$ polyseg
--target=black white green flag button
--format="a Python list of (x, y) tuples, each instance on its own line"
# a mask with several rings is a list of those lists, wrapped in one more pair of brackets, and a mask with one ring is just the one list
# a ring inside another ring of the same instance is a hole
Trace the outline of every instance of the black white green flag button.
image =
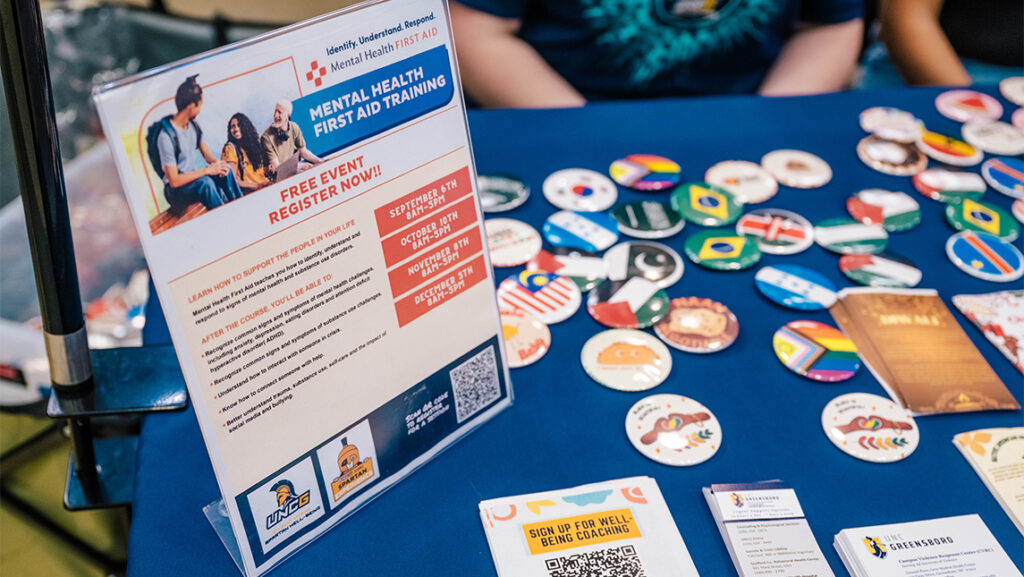
[(907, 259), (889, 252), (884, 252), (879, 254), (853, 254), (843, 255), (839, 261), (839, 266), (844, 275), (860, 285), (883, 288), (911, 288), (917, 285), (922, 277), (922, 271)]
[(655, 332), (668, 345), (683, 351), (693, 353), (712, 353), (726, 349), (735, 342), (739, 333), (739, 323), (734, 313), (722, 303), (707, 298), (693, 297), (681, 297), (670, 300), (669, 314), (654, 326)]
[(587, 374), (600, 384), (612, 389), (631, 392), (648, 390), (661, 384), (668, 376), (672, 367), (671, 354), (664, 344), (650, 334), (635, 329), (612, 329), (603, 331), (592, 337), (584, 344), (581, 353), (581, 362)]
[(653, 242), (633, 241), (618, 244), (609, 249), (603, 257), (609, 280), (617, 281), (638, 277), (651, 281), (661, 288), (665, 288), (674, 284), (683, 276), (684, 264), (677, 252), (663, 244)]
[(669, 394), (655, 394), (642, 399), (632, 406), (627, 415), (625, 423), (627, 436), (634, 447), (644, 456), (659, 463), (674, 466), (687, 466), (696, 465), (710, 459), (721, 447), (723, 431), (719, 421), (707, 407), (688, 397)]
[(847, 201), (847, 210), (853, 218), (865, 224), (881, 225), (888, 231), (903, 231), (911, 229), (917, 226), (921, 219), (920, 206), (914, 198), (904, 192), (890, 191), (879, 189), (866, 189), (853, 194)]
[(742, 206), (727, 190), (701, 182), (684, 184), (672, 194), (671, 199), (672, 207), (688, 221), (704, 226), (718, 226), (734, 222), (743, 212)]
[(603, 259), (592, 252), (566, 247), (550, 247), (550, 250), (542, 250), (532, 259), (526, 265), (528, 269), (550, 272), (570, 279), (584, 292), (588, 291), (607, 278), (607, 273)]
[(699, 232), (689, 237), (684, 244), (684, 248), (687, 255), (692, 261), (707, 268), (718, 270), (738, 270), (750, 267), (757, 263), (761, 257), (761, 252), (755, 239), (742, 235), (737, 234), (727, 229), (712, 229)]
[(653, 201), (635, 201), (621, 204), (614, 207), (611, 214), (618, 224), (619, 232), (632, 237), (646, 239), (654, 239), (665, 238), (676, 234), (684, 228), (685, 221), (680, 214), (664, 203)]
[(496, 218), (485, 220), (485, 227), (491, 263), (494, 267), (512, 267), (521, 265), (527, 262), (537, 254), (542, 248), (541, 237), (534, 228), (523, 222), (514, 219)]
[(969, 199), (965, 199), (961, 204), (948, 204), (945, 209), (946, 217), (951, 226), (957, 230), (970, 230), (992, 234), (1007, 242), (1012, 242), (1019, 236), (1020, 226), (1010, 213), (993, 204)]
[(729, 191), (739, 204), (748, 204), (764, 202), (774, 196), (778, 190), (778, 183), (765, 169), (758, 164), (747, 161), (724, 161), (716, 164), (707, 170), (705, 174), (705, 181), (709, 184)]
[(618, 198), (618, 190), (614, 183), (602, 174), (588, 169), (571, 168), (560, 170), (548, 176), (542, 184), (542, 190), (545, 198), (555, 206), (564, 210), (589, 212), (604, 211), (611, 207)]
[(976, 199), (984, 195), (987, 188), (984, 180), (978, 174), (941, 168), (930, 168), (914, 176), (912, 180), (915, 189), (923, 195), (931, 199), (946, 203), (958, 203), (967, 198)]
[(511, 210), (523, 204), (529, 198), (530, 188), (526, 183), (515, 176), (502, 174), (479, 174), (478, 178), (480, 203), (484, 213), (497, 213)]
[(815, 226), (815, 240), (821, 246), (830, 251), (842, 254), (852, 254), (877, 253), (883, 251), (887, 245), (888, 235), (885, 229), (879, 225), (870, 225), (846, 218), (833, 218), (821, 222)]
[(764, 253), (784, 255), (796, 254), (805, 250), (813, 244), (813, 227), (807, 219), (798, 214), (780, 209), (758, 209), (743, 215), (736, 223), (736, 233), (755, 238), (760, 249)]
[(588, 300), (588, 312), (598, 323), (611, 328), (628, 328), (637, 329), (650, 327), (663, 318), (668, 312), (669, 300), (665, 292), (652, 282), (639, 277), (635, 277), (622, 281), (605, 281), (589, 292)]
[(846, 454), (865, 461), (879, 463), (900, 461), (913, 453), (919, 444), (920, 436), (916, 422), (910, 413), (889, 399), (866, 393), (848, 393), (835, 398), (826, 405), (822, 413), (821, 422), (825, 434), (834, 445)]

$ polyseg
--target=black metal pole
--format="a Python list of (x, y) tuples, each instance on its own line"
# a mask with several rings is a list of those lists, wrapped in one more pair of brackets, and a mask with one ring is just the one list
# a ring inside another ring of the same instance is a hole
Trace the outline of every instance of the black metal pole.
[[(0, 61), (17, 162), (17, 169), (26, 219), (52, 381), (56, 394), (76, 394), (90, 390), (92, 383), (92, 373), (72, 241), (69, 215), (39, 5), (35, 0), (0, 0), (0, 22), (2, 26), (2, 57)], [(70, 419), (76, 471), (87, 491), (93, 491), (99, 486), (90, 423), (83, 419)]]

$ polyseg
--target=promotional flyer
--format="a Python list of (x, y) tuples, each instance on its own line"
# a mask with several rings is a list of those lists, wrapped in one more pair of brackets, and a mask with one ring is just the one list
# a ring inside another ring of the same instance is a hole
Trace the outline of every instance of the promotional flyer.
[(218, 481), (245, 574), (259, 576), (510, 403), (512, 398), (475, 185), (475, 172), (445, 2), (438, 0), (371, 1), (97, 89), (95, 100), (118, 167)]

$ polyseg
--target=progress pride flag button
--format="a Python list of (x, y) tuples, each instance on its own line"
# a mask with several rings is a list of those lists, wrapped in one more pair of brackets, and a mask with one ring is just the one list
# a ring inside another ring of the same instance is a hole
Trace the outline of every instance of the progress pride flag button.
[(388, 267), (405, 260), (414, 254), (446, 240), (451, 234), (477, 222), (475, 202), (473, 196), (467, 196), (464, 200), (383, 240), (382, 245), (385, 262)]
[(393, 297), (403, 294), (430, 279), (459, 265), (482, 250), (482, 241), (479, 229), (474, 227), (442, 245), (419, 256), (397, 267), (389, 272), (389, 281)]
[(468, 264), (450, 273), (427, 285), (395, 303), (396, 311), (400, 328), (404, 326), (461, 294), (476, 284), (487, 279), (487, 270), (483, 255), (480, 255)]
[(419, 219), (424, 215), (449, 205), (472, 192), (468, 167), (464, 167), (421, 188), (375, 210), (379, 236), (384, 237)]

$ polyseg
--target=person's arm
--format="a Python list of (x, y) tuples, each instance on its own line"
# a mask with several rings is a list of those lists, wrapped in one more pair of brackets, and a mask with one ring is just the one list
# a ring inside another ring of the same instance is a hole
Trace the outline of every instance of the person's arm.
[(184, 186), (204, 176), (212, 176), (217, 173), (210, 165), (198, 170), (183, 173), (179, 171), (172, 141), (166, 132), (162, 132), (157, 138), (157, 145), (160, 161), (169, 186), (175, 188)]
[(471, 98), (485, 107), (510, 107), (529, 108), (582, 106), (587, 100), (563, 78), (526, 42), (517, 36), (520, 25), (519, 19), (502, 18), (451, 1), (450, 8), (463, 86)]
[(274, 148), (270, 145), (268, 136), (265, 133), (261, 136), (260, 141), (266, 153), (268, 162), (267, 171), (270, 175), (276, 174), (279, 165), (279, 161)]
[(318, 164), (324, 161), (313, 153), (307, 148), (303, 147), (298, 150), (300, 159), (313, 164)]
[(797, 31), (786, 43), (759, 89), (759, 94), (766, 96), (781, 96), (825, 93), (843, 89), (849, 81), (855, 68), (861, 44), (863, 29), (863, 19), (857, 18), (843, 22), (828, 24), (800, 25)]
[(259, 189), (260, 185), (254, 182), (245, 180), (240, 172), (238, 158), (235, 152), (235, 148), (231, 143), (226, 143), (220, 160), (227, 164), (234, 176), (236, 182), (242, 190), (249, 191), (253, 191)]
[(209, 148), (208, 144), (205, 141), (200, 143), (199, 150), (203, 158), (208, 163), (208, 167), (213, 167), (213, 174), (210, 176), (226, 176), (230, 169), (228, 165), (213, 155)]
[(881, 38), (885, 45), (891, 60), (905, 81), (912, 85), (968, 85), (972, 80), (940, 26), (939, 17), (944, 0), (882, 0), (880, 6)]

